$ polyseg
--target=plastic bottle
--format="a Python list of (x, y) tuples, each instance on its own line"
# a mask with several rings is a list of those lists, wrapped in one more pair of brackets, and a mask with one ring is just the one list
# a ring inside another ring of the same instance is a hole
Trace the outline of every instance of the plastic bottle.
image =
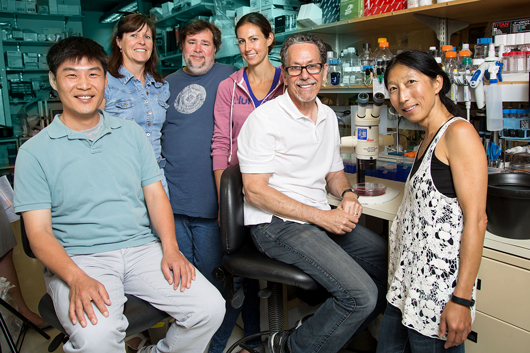
[(376, 76), (382, 84), (383, 78), (388, 62), (393, 58), (393, 55), (389, 48), (389, 42), (380, 42), (378, 50), (374, 53), (375, 69)]
[(446, 53), (450, 51), (453, 51), (453, 49), (451, 45), (446, 45), (442, 46), (441, 54), (442, 66), (446, 66)]
[(502, 56), (503, 69), (503, 73), (510, 73), (509, 61), (510, 53), (503, 53)]
[(442, 60), (440, 55), (436, 47), (435, 46), (431, 46), (429, 49), (429, 52), (430, 50), (432, 56), (433, 56), (440, 67), (442, 66)]
[(453, 70), (458, 69), (458, 64), (456, 60), (456, 52), (452, 51), (448, 51), (450, 52), (446, 52), (446, 60), (444, 65), (446, 73), (450, 76), (453, 74)]
[(502, 96), (502, 92), (501, 88), (497, 83), (497, 79), (491, 78), (487, 87), (486, 96), (486, 109), (487, 131), (499, 131), (503, 129), (503, 123)]
[(342, 79), (340, 83), (340, 86), (347, 86), (351, 84), (352, 70), (354, 69), (350, 66), (345, 66), (347, 67), (343, 67), (343, 72)]
[(462, 49), (458, 54), (459, 61), (458, 62), (458, 67), (460, 72), (461, 70), (461, 69), (464, 65), (464, 61), (467, 63), (471, 64), (471, 52), (470, 50)]
[(488, 55), (487, 50), (488, 52), (488, 47), (489, 43), (492, 43), (492, 38), (477, 38), (477, 43), (474, 48), (474, 57), (472, 58), (479, 59), (485, 59)]
[[(328, 66), (331, 65), (332, 60), (335, 60), (333, 51), (328, 51), (327, 54), (327, 60)], [(330, 73), (330, 71), (328, 67), (328, 72), (327, 79), (323, 84), (324, 87), (328, 87), (331, 86)]]
[(367, 43), (363, 44), (363, 53), (359, 56), (362, 73), (364, 74), (364, 78), (363, 83), (368, 84), (372, 84), (372, 81), (370, 75), (374, 70), (374, 66), (375, 64), (373, 55), (370, 49), (371, 47), (370, 43)]
[(329, 82), (331, 86), (336, 86), (340, 85), (342, 72), (341, 71), (340, 61), (338, 59), (334, 58), (330, 60), (328, 60), (329, 69), (328, 67), (328, 82)]

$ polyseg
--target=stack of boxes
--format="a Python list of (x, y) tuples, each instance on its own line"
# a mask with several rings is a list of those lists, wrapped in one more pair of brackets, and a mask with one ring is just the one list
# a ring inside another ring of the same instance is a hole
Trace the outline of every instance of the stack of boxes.
[(271, 24), (275, 33), (290, 32), (296, 30), (296, 18), (301, 5), (300, 0), (250, 0), (249, 7), (244, 6), (236, 9), (236, 22), (245, 14), (251, 12), (260, 12)]
[(50, 14), (54, 15), (58, 14), (72, 16), (81, 15), (81, 5), (80, 0), (1, 0), (1, 11), (11, 13), (27, 13)]

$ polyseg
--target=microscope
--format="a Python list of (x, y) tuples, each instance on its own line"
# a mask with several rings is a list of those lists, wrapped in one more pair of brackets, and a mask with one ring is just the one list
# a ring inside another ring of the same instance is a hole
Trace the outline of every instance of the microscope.
[(373, 98), (374, 103), (372, 108), (367, 108), (369, 100), (369, 93), (360, 93), (357, 99), (358, 105), (358, 109), (354, 120), (355, 124), (355, 132), (354, 136), (341, 137), (341, 153), (356, 153), (357, 161), (357, 183), (365, 183), (365, 170), (376, 170), (376, 161), (379, 155), (379, 148), (387, 145), (391, 145), (395, 142), (392, 135), (379, 135), (380, 112), (385, 99), (384, 94), (380, 92), (376, 92)]

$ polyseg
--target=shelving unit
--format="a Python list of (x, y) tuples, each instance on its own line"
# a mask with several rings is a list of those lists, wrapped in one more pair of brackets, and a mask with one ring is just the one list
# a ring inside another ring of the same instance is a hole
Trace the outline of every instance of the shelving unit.
[[(62, 15), (38, 14), (11, 12), (0, 12), (0, 21), (6, 23), (12, 23), (12, 26), (24, 30), (31, 30), (39, 34), (43, 34), (43, 28), (47, 28), (55, 30), (55, 32), (64, 34), (72, 31), (77, 34), (82, 33), (82, 22), (83, 16), (75, 15)], [(21, 78), (25, 81), (31, 81), (37, 79), (45, 82), (48, 70), (32, 68), (32, 69), (8, 67), (6, 60), (5, 55), (0, 58), (0, 81), (2, 88), (2, 97), (4, 110), (0, 117), (0, 124), (13, 126), (12, 116), (16, 115), (23, 104), (31, 103), (34, 99), (28, 98), (11, 101), (8, 91), (10, 86), (8, 80), (16, 80)], [(16, 39), (8, 39), (3, 41), (0, 40), (0, 48), (4, 54), (6, 51), (19, 51), (22, 53), (36, 53), (45, 56), (49, 48), (57, 42), (53, 41), (31, 41)]]

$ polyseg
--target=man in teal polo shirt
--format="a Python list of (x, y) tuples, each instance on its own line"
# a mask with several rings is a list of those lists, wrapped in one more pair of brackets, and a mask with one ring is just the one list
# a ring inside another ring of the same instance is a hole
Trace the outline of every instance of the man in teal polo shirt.
[[(225, 309), (221, 294), (181, 255), (176, 241), (172, 210), (165, 192), (160, 182), (161, 176), (151, 145), (140, 127), (133, 122), (115, 118), (97, 109), (103, 100), (106, 81), (107, 57), (102, 47), (92, 40), (80, 37), (71, 37), (57, 43), (49, 51), (47, 58), (50, 69), (49, 77), (52, 87), (59, 93), (64, 113), (56, 116), (51, 125), (23, 145), (17, 156), (15, 178), (15, 208), (24, 218), (28, 237), (35, 255), (46, 267), (45, 277), (47, 289), (53, 300), (58, 317), (71, 339), (64, 346), (64, 352), (125, 352), (124, 340), (127, 321), (123, 314), (126, 293), (146, 300), (175, 318), (165, 338), (156, 345), (142, 348), (139, 352), (203, 352), (222, 321)], [(150, 220), (158, 233), (159, 239), (150, 231)]]

